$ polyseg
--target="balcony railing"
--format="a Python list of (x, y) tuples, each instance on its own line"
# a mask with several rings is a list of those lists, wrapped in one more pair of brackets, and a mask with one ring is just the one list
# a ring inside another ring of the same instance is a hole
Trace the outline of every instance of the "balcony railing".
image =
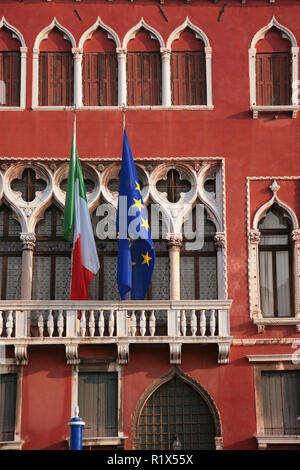
[(14, 345), (16, 360), (22, 364), (27, 364), (27, 346), (37, 345), (64, 344), (66, 349), (67, 360), (69, 364), (75, 364), (79, 362), (78, 355), (78, 347), (83, 344), (116, 344), (118, 348), (118, 359), (121, 364), (126, 364), (129, 359), (129, 344), (141, 344), (168, 343), (170, 347), (170, 362), (179, 364), (181, 360), (181, 344), (214, 343), (218, 345), (218, 363), (223, 364), (228, 362), (231, 341), (229, 323), (230, 300), (189, 300), (173, 301), (169, 300), (133, 301), (23, 301), (10, 300), (12, 301), (0, 301), (0, 345)]

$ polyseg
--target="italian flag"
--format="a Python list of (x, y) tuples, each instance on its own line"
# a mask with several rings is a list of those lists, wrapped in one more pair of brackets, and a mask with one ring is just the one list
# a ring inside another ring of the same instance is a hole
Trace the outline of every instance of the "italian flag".
[(74, 119), (74, 126), (67, 189), (63, 225), (63, 235), (66, 240), (73, 242), (72, 263), (71, 289), (70, 296), (70, 300), (88, 300), (88, 288), (90, 283), (99, 269), (99, 261), (95, 243), (87, 201), (82, 170), (76, 146), (76, 119)]

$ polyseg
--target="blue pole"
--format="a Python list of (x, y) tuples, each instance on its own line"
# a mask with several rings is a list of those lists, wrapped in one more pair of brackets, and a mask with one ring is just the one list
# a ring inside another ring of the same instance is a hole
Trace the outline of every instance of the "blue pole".
[(70, 427), (70, 450), (82, 450), (82, 431), (85, 424), (85, 423), (79, 416), (79, 408), (77, 405), (75, 408), (75, 416), (72, 418), (68, 424)]

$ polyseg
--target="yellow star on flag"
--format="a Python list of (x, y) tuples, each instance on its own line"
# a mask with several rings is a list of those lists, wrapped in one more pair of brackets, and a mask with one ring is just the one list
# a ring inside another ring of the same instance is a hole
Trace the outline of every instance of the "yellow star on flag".
[(144, 256), (144, 254), (141, 254), (142, 258), (143, 256), (143, 260), (142, 264), (147, 264), (149, 267), (149, 262), (152, 258), (148, 255), (148, 250), (147, 252)]
[(134, 188), (140, 192), (141, 190), (140, 185), (137, 181), (136, 184), (136, 188)]
[(131, 262), (131, 267), (137, 264), (136, 263), (136, 262)]
[(129, 241), (129, 247), (133, 246), (132, 245), (132, 242), (130, 238), (128, 236), (127, 240)]
[(143, 219), (142, 217), (143, 224), (142, 222), (141, 227), (145, 227), (147, 231), (149, 229), (149, 225), (147, 219)]
[(134, 199), (135, 203), (132, 207), (136, 207), (135, 206), (139, 208), (140, 212), (143, 206), (141, 199)]

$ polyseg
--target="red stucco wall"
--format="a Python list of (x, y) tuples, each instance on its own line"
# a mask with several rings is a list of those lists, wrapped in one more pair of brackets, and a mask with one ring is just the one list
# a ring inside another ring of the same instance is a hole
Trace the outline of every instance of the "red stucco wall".
[[(300, 135), (300, 121), (283, 114), (274, 120), (272, 114), (260, 116), (253, 121), (250, 108), (248, 51), (253, 35), (275, 16), (279, 22), (289, 28), (300, 44), (299, 2), (278, 0), (274, 5), (266, 1), (250, 0), (244, 5), (230, 0), (220, 23), (218, 17), (222, 6), (209, 1), (193, 0), (189, 6), (182, 1), (167, 0), (163, 6), (168, 22), (162, 16), (158, 3), (145, 0), (109, 2), (42, 2), (25, 0), (21, 2), (0, 2), (0, 14), (23, 34), (28, 50), (27, 83), (27, 107), (25, 111), (0, 112), (0, 158), (68, 158), (70, 153), (73, 116), (71, 111), (31, 111), (32, 81), (32, 51), (36, 35), (55, 18), (74, 35), (77, 46), (81, 36), (100, 16), (103, 22), (114, 29), (122, 41), (126, 32), (142, 18), (162, 35), (165, 42), (172, 31), (184, 22), (186, 16), (206, 33), (212, 47), (213, 111), (126, 111), (126, 126), (134, 157), (224, 157), (226, 173), (226, 199), (228, 258), (228, 297), (233, 300), (230, 322), (232, 335), (236, 338), (246, 337), (263, 338), (249, 319), (246, 224), (246, 177), (299, 175)], [(251, 354), (291, 353), (291, 346), (266, 346), (232, 347), (229, 365), (217, 366), (217, 350), (212, 347), (183, 347), (181, 368), (208, 390), (221, 414), (225, 449), (257, 449), (253, 436), (256, 432), (253, 371), (245, 356)], [(67, 366), (64, 348), (30, 348), (28, 366), (24, 367), (22, 417), (22, 438), (25, 442), (23, 449), (48, 449), (65, 448), (69, 432), (67, 424), (71, 414), (71, 367)], [(170, 369), (168, 346), (156, 347), (138, 347), (130, 349), (130, 363), (124, 367), (124, 431), (129, 437), (125, 448), (131, 448), (131, 430), (133, 413), (138, 399), (151, 383)], [(77, 111), (77, 144), (81, 158), (121, 158), (123, 117), (120, 111), (81, 111)], [(300, 216), (300, 182), (280, 182), (280, 198)], [(251, 218), (260, 205), (271, 197), (265, 181), (251, 182)], [(294, 327), (267, 328), (263, 337), (299, 337)], [(82, 21), (75, 15), (74, 6), (79, 10)], [(103, 354), (99, 347), (94, 354)]]

